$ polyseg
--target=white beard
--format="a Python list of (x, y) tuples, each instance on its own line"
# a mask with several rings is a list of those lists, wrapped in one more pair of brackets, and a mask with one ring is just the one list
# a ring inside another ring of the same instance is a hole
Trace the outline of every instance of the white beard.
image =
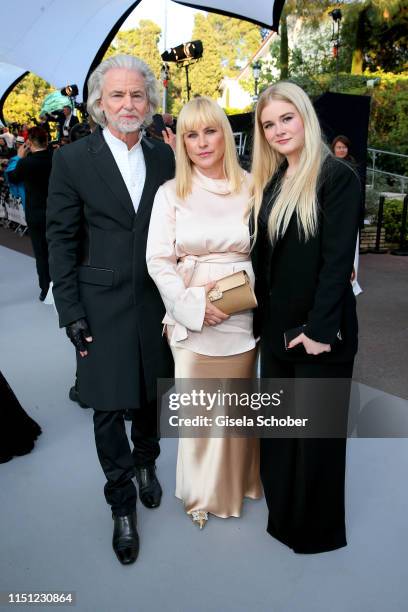
[(139, 119), (135, 118), (133, 119), (129, 119), (121, 118), (114, 120), (107, 114), (105, 113), (106, 118), (108, 125), (110, 125), (115, 129), (124, 134), (136, 132), (140, 129), (143, 123), (143, 119)]

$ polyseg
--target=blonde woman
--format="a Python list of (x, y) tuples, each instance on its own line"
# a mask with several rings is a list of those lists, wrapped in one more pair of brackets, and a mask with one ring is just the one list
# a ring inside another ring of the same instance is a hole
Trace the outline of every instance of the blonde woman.
[[(212, 100), (199, 96), (185, 105), (178, 117), (176, 147), (176, 178), (164, 184), (157, 192), (151, 217), (147, 248), (147, 262), (148, 270), (159, 290), (166, 308), (166, 315), (163, 321), (174, 357), (176, 378), (252, 378), (256, 354), (256, 346), (252, 330), (252, 311), (247, 311), (228, 316), (212, 305), (207, 296), (215, 281), (239, 270), (245, 270), (253, 283), (253, 272), (249, 255), (250, 243), (248, 223), (249, 177), (239, 166), (230, 125), (222, 109)], [(240, 516), (244, 497), (257, 498), (261, 495), (259, 472), (259, 444), (257, 439), (228, 438), (180, 438), (177, 465), (176, 494), (183, 502), (187, 513), (202, 527), (211, 513), (219, 517)]]
[[(280, 378), (306, 379), (344, 379), (341, 389), (341, 413), (346, 420), (354, 356), (357, 349), (357, 325), (355, 301), (350, 281), (357, 233), (360, 202), (360, 184), (356, 173), (345, 163), (334, 158), (322, 140), (318, 119), (308, 96), (295, 84), (281, 82), (267, 88), (260, 97), (256, 111), (253, 163), (253, 180), (252, 197), (255, 245), (252, 252), (260, 311), (256, 321), (256, 331), (261, 334), (261, 377)], [(346, 545), (344, 508), (345, 438), (317, 439), (261, 439), (261, 476), (269, 511), (268, 532), (298, 553), (315, 553), (331, 550)], [(307, 393), (296, 395), (295, 411), (310, 407), (311, 400)], [(285, 350), (284, 333), (292, 339)]]

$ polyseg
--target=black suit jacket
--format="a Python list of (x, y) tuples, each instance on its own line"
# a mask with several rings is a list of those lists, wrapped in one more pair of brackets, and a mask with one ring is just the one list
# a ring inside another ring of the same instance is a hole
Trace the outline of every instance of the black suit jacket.
[(159, 293), (147, 271), (145, 256), (148, 228), (153, 200), (158, 187), (174, 175), (174, 154), (164, 143), (141, 140), (146, 166), (146, 178), (140, 204), (136, 214), (128, 191), (112, 154), (99, 127), (96, 132), (57, 151), (55, 155), (51, 177), (47, 213), (47, 236), (49, 243), (51, 277), (54, 283), (54, 295), (61, 327), (83, 317), (87, 317), (94, 340), (90, 346), (88, 357), (77, 359), (79, 390), (81, 400), (98, 410), (134, 409), (155, 398), (157, 377), (172, 377), (172, 359), (166, 342), (161, 335), (161, 321), (165, 312)]
[[(346, 164), (330, 156), (324, 163), (319, 181), (318, 196), (319, 209), (317, 234), (306, 242), (299, 235), (296, 213), (292, 218), (284, 236), (272, 246), (267, 235), (267, 220), (274, 201), (273, 195), (277, 182), (281, 180), (284, 167), (275, 176), (265, 190), (263, 202), (258, 221), (258, 238), (252, 253), (256, 282), (255, 286), (259, 304), (254, 321), (256, 335), (267, 334), (270, 350), (279, 358), (291, 361), (307, 361), (340, 362), (352, 359), (357, 350), (357, 323), (355, 299), (350, 281), (356, 245), (360, 204), (360, 181), (355, 172)], [(286, 351), (284, 343), (284, 331), (305, 325), (304, 333), (313, 340), (330, 344), (333, 351), (317, 356), (307, 355), (302, 345)]]
[[(59, 118), (59, 127), (58, 125), (59, 131), (59, 138), (63, 138), (64, 134), (63, 132), (66, 119), (65, 115), (62, 112)], [(78, 123), (79, 123), (79, 119), (71, 113), (70, 120), (68, 126), (68, 130), (70, 131), (72, 127)]]
[(51, 171), (53, 152), (47, 149), (30, 154), (26, 157), (19, 160), (14, 170), (8, 173), (9, 180), (14, 183), (23, 183), (25, 190), (25, 212), (28, 225), (31, 225), (44, 223), (45, 218), (49, 179)]

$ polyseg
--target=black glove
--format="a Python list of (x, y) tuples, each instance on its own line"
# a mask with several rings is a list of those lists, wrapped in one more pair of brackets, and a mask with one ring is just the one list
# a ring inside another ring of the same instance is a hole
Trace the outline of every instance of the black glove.
[(89, 343), (84, 339), (87, 337), (91, 337), (91, 333), (87, 321), (84, 317), (66, 326), (66, 332), (68, 337), (74, 345), (76, 349), (80, 352), (84, 352), (88, 350)]

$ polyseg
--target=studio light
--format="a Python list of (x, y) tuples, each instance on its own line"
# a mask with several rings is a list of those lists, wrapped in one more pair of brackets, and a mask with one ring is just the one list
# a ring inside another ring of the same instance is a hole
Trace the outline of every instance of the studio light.
[(68, 85), (60, 90), (60, 92), (63, 96), (70, 97), (75, 97), (79, 94), (79, 90), (77, 85), (75, 84), (71, 84), (73, 85)]
[(164, 62), (174, 62), (181, 63), (190, 60), (196, 60), (202, 57), (203, 53), (203, 44), (201, 40), (196, 40), (181, 44), (168, 50), (164, 51), (161, 57)]

